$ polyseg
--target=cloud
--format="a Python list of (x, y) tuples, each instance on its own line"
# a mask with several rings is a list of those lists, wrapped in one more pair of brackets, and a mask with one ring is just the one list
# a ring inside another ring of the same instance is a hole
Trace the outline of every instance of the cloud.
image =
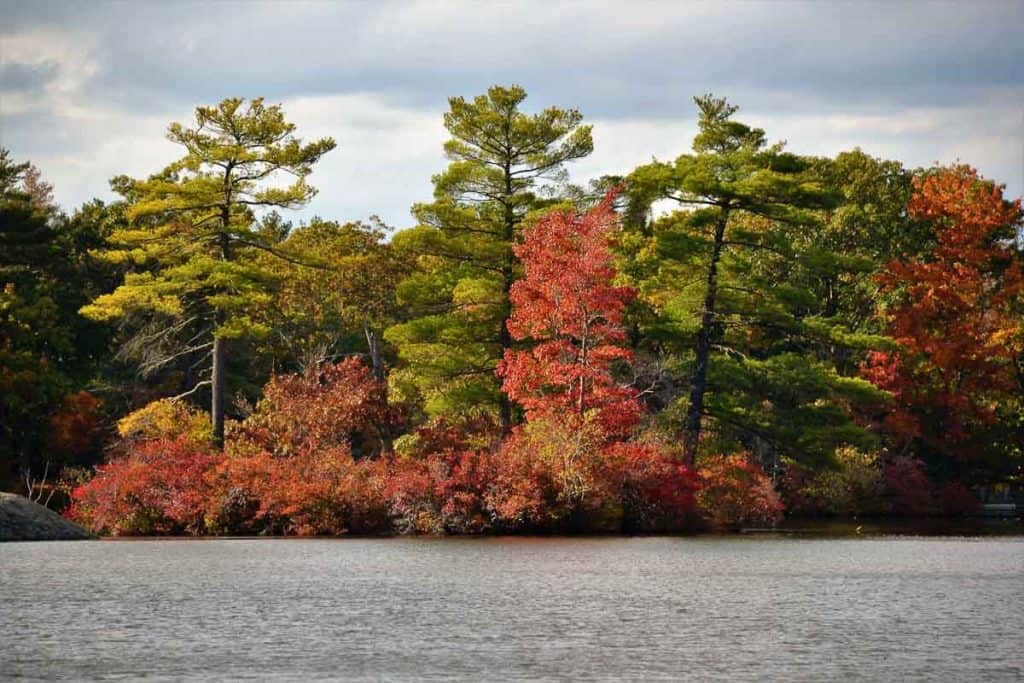
[(1022, 75), (1024, 3), (706, 3), (585, 1), (496, 3), (421, 1), (398, 3), (210, 3), (181, 1), (174, 3), (13, 3), (0, 30), (0, 142), (20, 157), (34, 160), (55, 183), (58, 200), (68, 207), (105, 192), (107, 178), (118, 173), (146, 174), (172, 160), (176, 151), (162, 137), (170, 120), (188, 121), (193, 107), (229, 96), (261, 96), (283, 105), (303, 136), (334, 135), (340, 147), (323, 159), (312, 180), (322, 191), (306, 212), (347, 219), (377, 213), (398, 226), (409, 224), (408, 205), (430, 198), (429, 177), (443, 167), (441, 117), (450, 95), (476, 95), (494, 83), (521, 83), (529, 91), (528, 108), (554, 105), (579, 108), (595, 126), (595, 155), (574, 165), (573, 179), (624, 171), (655, 156), (670, 158), (688, 149), (694, 128), (693, 94), (716, 92), (743, 106), (740, 118), (764, 127), (771, 139), (788, 138), (794, 151), (828, 154), (855, 146), (917, 166), (959, 155), (1019, 193), (1024, 190), (1024, 79)]

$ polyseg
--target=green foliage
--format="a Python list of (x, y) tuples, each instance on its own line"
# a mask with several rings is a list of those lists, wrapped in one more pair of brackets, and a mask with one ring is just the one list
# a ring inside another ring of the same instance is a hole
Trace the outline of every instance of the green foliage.
[[(252, 313), (254, 308), (271, 305), (275, 276), (257, 256), (262, 253), (291, 258), (277, 247), (274, 234), (261, 229), (253, 211), (259, 208), (295, 208), (307, 202), (316, 192), (305, 181), (317, 159), (335, 147), (329, 137), (306, 144), (294, 136), (295, 126), (285, 120), (280, 106), (265, 106), (261, 98), (249, 100), (225, 99), (218, 106), (197, 108), (194, 129), (174, 122), (168, 129), (168, 139), (184, 148), (186, 155), (144, 181), (118, 176), (110, 184), (125, 199), (127, 224), (114, 230), (101, 257), (126, 269), (123, 282), (114, 292), (100, 296), (82, 309), (83, 315), (98, 320), (115, 320), (137, 315), (150, 319), (173, 321), (163, 339), (167, 351), (143, 362), (157, 366), (182, 355), (203, 358), (212, 346), (210, 377), (196, 385), (212, 384), (214, 435), (218, 443), (223, 437), (224, 340), (263, 335), (269, 330)], [(280, 188), (271, 181), (284, 173), (296, 178), (291, 184)]]
[[(791, 512), (816, 514), (929, 513), (971, 510), (974, 500), (964, 485), (1020, 479), (1024, 271), (1019, 240), (1020, 210), (968, 167), (914, 171), (855, 149), (828, 159), (796, 155), (736, 118), (737, 107), (711, 95), (696, 98), (699, 128), (690, 153), (571, 187), (565, 167), (593, 150), (591, 132), (576, 109), (525, 110), (523, 88), (495, 86), (476, 98), (451, 97), (445, 116), (447, 168), (433, 178), (433, 200), (411, 207), (418, 224), (393, 235), (380, 221), (346, 222), (317, 218), (295, 227), (276, 211), (304, 206), (316, 193), (306, 179), (334, 140), (301, 141), (279, 107), (235, 98), (197, 109), (194, 125), (171, 124), (167, 135), (183, 156), (146, 180), (119, 176), (110, 182), (121, 199), (61, 214), (38, 170), (0, 150), (0, 489), (66, 465), (64, 480), (83, 479), (69, 465), (94, 465), (105, 450), (116, 454), (76, 495), (79, 518), (109, 532), (280, 533), (677, 530), (691, 523), (696, 504), (714, 526), (775, 521), (782, 508), (772, 482), (781, 480)], [(599, 240), (590, 244), (580, 221), (541, 222), (545, 214), (572, 218), (609, 193)], [(587, 385), (624, 419), (586, 417)], [(519, 427), (495, 370), (504, 356), (510, 391), (529, 420)], [(228, 449), (219, 453), (230, 399), (236, 399)], [(188, 406), (186, 397), (210, 398), (210, 412)], [(572, 421), (563, 409), (571, 400), (585, 418)], [(511, 299), (523, 314), (509, 321)], [(122, 439), (109, 448), (115, 423)]]
[(341, 224), (316, 218), (309, 223), (282, 235), (277, 247), (298, 259), (287, 261), (266, 253), (260, 258), (280, 283), (274, 292), (272, 305), (258, 307), (256, 313), (261, 324), (273, 332), (261, 340), (260, 348), (274, 358), (278, 368), (312, 368), (350, 353), (366, 353), (380, 379), (383, 371), (380, 331), (394, 320), (397, 283), (409, 272), (408, 264), (385, 239), (389, 229), (375, 218), (368, 223), (357, 222)]
[(509, 312), (508, 292), (518, 273), (512, 249), (531, 212), (552, 204), (556, 185), (565, 179), (564, 163), (589, 155), (592, 145), (590, 126), (581, 126), (580, 112), (550, 107), (532, 115), (519, 110), (527, 94), (520, 86), (495, 87), (469, 101), (460, 97), (451, 98), (444, 120), (451, 137), (445, 144), (445, 153), (451, 164), (434, 178), (434, 201), (412, 207), (420, 225), (395, 235), (394, 248), (416, 260), (417, 272), (399, 286), (398, 297), (407, 312), (408, 320), (387, 330), (385, 337), (396, 346), (405, 365), (392, 376), (395, 389), (404, 395), (421, 395), (428, 414), (444, 416), (480, 404), (499, 407), (507, 427), (509, 408), (494, 376), (494, 369), (511, 341), (504, 324)]
[[(828, 460), (836, 445), (871, 441), (851, 420), (847, 405), (885, 399), (866, 382), (842, 376), (857, 368), (835, 362), (839, 355), (883, 347), (888, 341), (854, 325), (855, 316), (839, 316), (837, 304), (822, 294), (835, 291), (842, 279), (868, 278), (877, 261), (826, 237), (839, 230), (824, 220), (835, 213), (869, 233), (872, 226), (859, 216), (871, 212), (853, 205), (866, 199), (859, 193), (845, 199), (835, 186), (842, 170), (785, 152), (781, 144), (769, 145), (762, 130), (734, 121), (735, 107), (720, 98), (697, 97), (699, 132), (693, 143), (694, 154), (683, 154), (672, 163), (656, 162), (637, 168), (629, 177), (630, 216), (642, 215), (641, 209), (666, 198), (680, 205), (681, 210), (632, 226), (631, 234), (622, 240), (634, 265), (630, 272), (649, 310), (640, 331), (650, 344), (649, 353), (678, 380), (664, 402), (673, 403), (687, 441), (694, 446), (706, 422), (718, 447), (721, 441), (807, 460)], [(863, 174), (876, 181), (872, 173), (896, 173), (890, 168), (879, 169), (858, 156), (854, 159), (869, 167)]]
[(88, 251), (102, 244), (112, 222), (116, 220), (117, 210), (96, 201), (82, 207), (70, 217), (60, 214), (52, 202), (50, 187), (30, 163), (13, 163), (5, 149), (0, 151), (0, 487), (8, 487), (17, 475), (43, 472), (49, 460), (63, 462), (66, 458), (48, 433), (53, 430), (46, 417), (62, 408), (64, 397), (86, 387), (111, 360), (109, 332), (77, 315), (77, 308), (106, 286), (111, 272), (89, 258)]

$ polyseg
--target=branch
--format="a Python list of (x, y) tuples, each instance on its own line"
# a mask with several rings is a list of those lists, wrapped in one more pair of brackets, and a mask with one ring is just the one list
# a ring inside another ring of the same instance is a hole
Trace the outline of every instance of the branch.
[(200, 388), (212, 384), (212, 380), (203, 380), (198, 383), (191, 389), (175, 396), (169, 397), (168, 400), (172, 401), (176, 401), (182, 399), (195, 393)]

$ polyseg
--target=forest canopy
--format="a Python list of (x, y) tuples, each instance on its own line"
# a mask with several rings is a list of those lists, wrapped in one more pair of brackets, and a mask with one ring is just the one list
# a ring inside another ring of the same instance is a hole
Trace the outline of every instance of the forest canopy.
[(967, 164), (915, 169), (853, 149), (831, 157), (799, 155), (743, 119), (738, 106), (712, 94), (694, 98), (698, 131), (688, 150), (578, 186), (568, 180), (572, 164), (593, 152), (591, 129), (577, 109), (529, 107), (524, 88), (495, 86), (474, 98), (452, 97), (444, 115), (446, 168), (433, 177), (434, 198), (411, 206), (416, 224), (396, 229), (372, 217), (318, 217), (296, 224), (286, 217), (318, 192), (306, 181), (334, 140), (305, 140), (280, 106), (236, 98), (196, 108), (194, 121), (168, 126), (181, 155), (145, 178), (113, 177), (114, 202), (94, 200), (65, 213), (32, 162), (0, 155), (0, 488), (26, 493), (102, 533), (476, 533), (486, 531), (662, 531), (771, 522), (783, 514), (953, 514), (972, 510), (980, 487), (1020, 485), (1024, 474), (1024, 264), (1021, 203)]

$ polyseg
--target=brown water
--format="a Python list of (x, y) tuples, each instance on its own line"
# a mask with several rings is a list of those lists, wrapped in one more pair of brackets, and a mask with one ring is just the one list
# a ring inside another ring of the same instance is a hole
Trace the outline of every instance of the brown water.
[(701, 537), (697, 538), (113, 541), (0, 545), (0, 678), (201, 680), (421, 680), (682, 679), (705, 680), (1022, 680), (1024, 671), (1024, 538), (899, 538), (831, 539)]

